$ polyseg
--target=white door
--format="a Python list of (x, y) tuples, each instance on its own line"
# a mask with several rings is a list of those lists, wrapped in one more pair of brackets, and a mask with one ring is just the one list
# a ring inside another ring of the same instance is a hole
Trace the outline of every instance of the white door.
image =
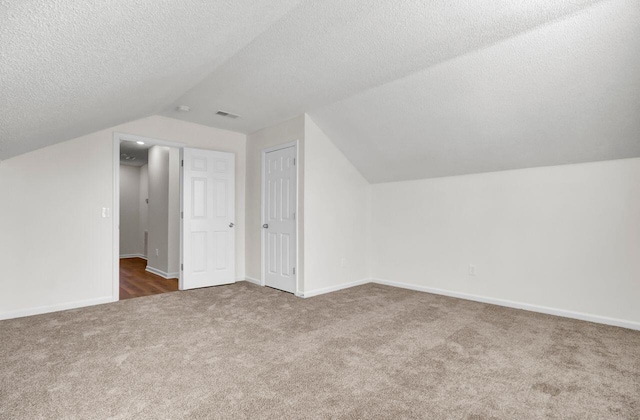
[(182, 241), (183, 245), (182, 272), (180, 288), (183, 290), (231, 283), (235, 282), (235, 230), (234, 226), (235, 204), (235, 155), (230, 153), (184, 148), (183, 155), (182, 199), (183, 211)]
[(265, 285), (292, 293), (296, 293), (296, 200), (297, 186), (296, 155), (296, 145), (277, 150), (269, 151), (264, 154), (263, 175), (263, 221), (264, 245), (263, 249), (264, 273)]

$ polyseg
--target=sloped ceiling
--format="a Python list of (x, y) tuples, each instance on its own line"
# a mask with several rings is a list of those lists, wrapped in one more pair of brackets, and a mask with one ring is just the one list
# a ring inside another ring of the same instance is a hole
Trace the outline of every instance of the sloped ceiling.
[(640, 157), (640, 2), (602, 2), (570, 18), (529, 31), (488, 48), (460, 56), (393, 82), (357, 94), (309, 114), (370, 182), (386, 182), (633, 157)]
[(295, 0), (272, 0), (265, 2), (250, 0), (216, 1), (126, 0), (71, 1), (65, 0), (0, 0), (0, 160), (12, 156), (122, 123), (158, 113), (244, 47), (297, 4)]
[[(474, 2), (466, 1), (309, 0), (256, 2), (256, 1), (167, 2), (115, 2), (13, 1), (0, 3), (0, 159), (154, 113), (247, 133), (307, 112), (371, 182), (380, 182), (636, 156), (640, 156), (640, 10), (637, 0), (551, 0)], [(214, 115), (219, 109), (242, 116), (236, 120)], [(177, 105), (190, 105), (191, 113), (176, 112)]]

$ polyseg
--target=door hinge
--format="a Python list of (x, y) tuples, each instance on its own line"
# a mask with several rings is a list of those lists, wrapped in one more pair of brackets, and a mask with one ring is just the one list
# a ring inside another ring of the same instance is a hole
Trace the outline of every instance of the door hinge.
[(184, 266), (181, 262), (181, 271), (185, 270), (184, 269)]
[(181, 211), (181, 219), (185, 218), (184, 217), (184, 213), (185, 212)]
[(295, 167), (296, 163), (296, 158), (294, 158), (293, 160), (293, 164)]
[(297, 268), (293, 267), (293, 272), (294, 276), (296, 273), (296, 269)]
[(296, 212), (293, 212), (293, 220), (296, 220)]
[(181, 167), (185, 166), (184, 165), (184, 160), (181, 160)]

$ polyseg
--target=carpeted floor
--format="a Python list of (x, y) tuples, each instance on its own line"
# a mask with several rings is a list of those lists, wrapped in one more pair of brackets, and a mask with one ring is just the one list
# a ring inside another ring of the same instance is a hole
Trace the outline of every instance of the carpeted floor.
[(633, 331), (372, 284), (306, 299), (243, 282), (234, 285), (159, 295), (69, 311), (0, 322), (0, 419), (69, 418), (73, 419), (286, 418), (456, 418), (481, 419), (575, 418), (579, 419), (640, 418), (640, 332)]

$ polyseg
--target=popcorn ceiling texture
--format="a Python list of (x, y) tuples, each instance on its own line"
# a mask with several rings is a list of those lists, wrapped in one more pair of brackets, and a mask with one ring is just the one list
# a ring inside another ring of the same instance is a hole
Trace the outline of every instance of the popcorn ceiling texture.
[(31, 1), (12, 0), (0, 2), (0, 160), (12, 156), (132, 120), (158, 113), (264, 30), (297, 2), (289, 0), (274, 0), (258, 2), (252, 0), (179, 2), (164, 0), (78, 2), (59, 0), (43, 0)]
[[(485, 2), (408, 0), (400, 2), (384, 0), (327, 0), (323, 1), (304, 1), (221, 66), (189, 92), (178, 99), (174, 104), (185, 103), (192, 105), (192, 112), (180, 117), (203, 124), (215, 109), (228, 110), (244, 117), (236, 121), (218, 120), (223, 128), (250, 132), (299, 114), (421, 70), (443, 61), (494, 43), (579, 10), (595, 2), (591, 0), (579, 0), (571, 3), (542, 0), (527, 2), (497, 1), (488, 6)], [(172, 106), (164, 115), (174, 117), (178, 115)]]
[(483, 50), (463, 55), (385, 85), (371, 89), (310, 113), (316, 122), (370, 182), (375, 183), (624, 158), (640, 157), (640, 3), (636, 0), (615, 0), (600, 3), (573, 16), (522, 34)]
[[(509, 1), (484, 2), (417, 1), (355, 0), (299, 1), (191, 2), (180, 5), (167, 1), (73, 3), (60, 1), (2, 2), (0, 14), (0, 159), (130, 120), (158, 113), (197, 123), (248, 133), (308, 112), (370, 182), (377, 182), (636, 156), (640, 155), (638, 132), (640, 20), (637, 0)], [(234, 120), (213, 115), (220, 109), (242, 116)], [(182, 103), (192, 107), (191, 113), (177, 113), (174, 108)]]

